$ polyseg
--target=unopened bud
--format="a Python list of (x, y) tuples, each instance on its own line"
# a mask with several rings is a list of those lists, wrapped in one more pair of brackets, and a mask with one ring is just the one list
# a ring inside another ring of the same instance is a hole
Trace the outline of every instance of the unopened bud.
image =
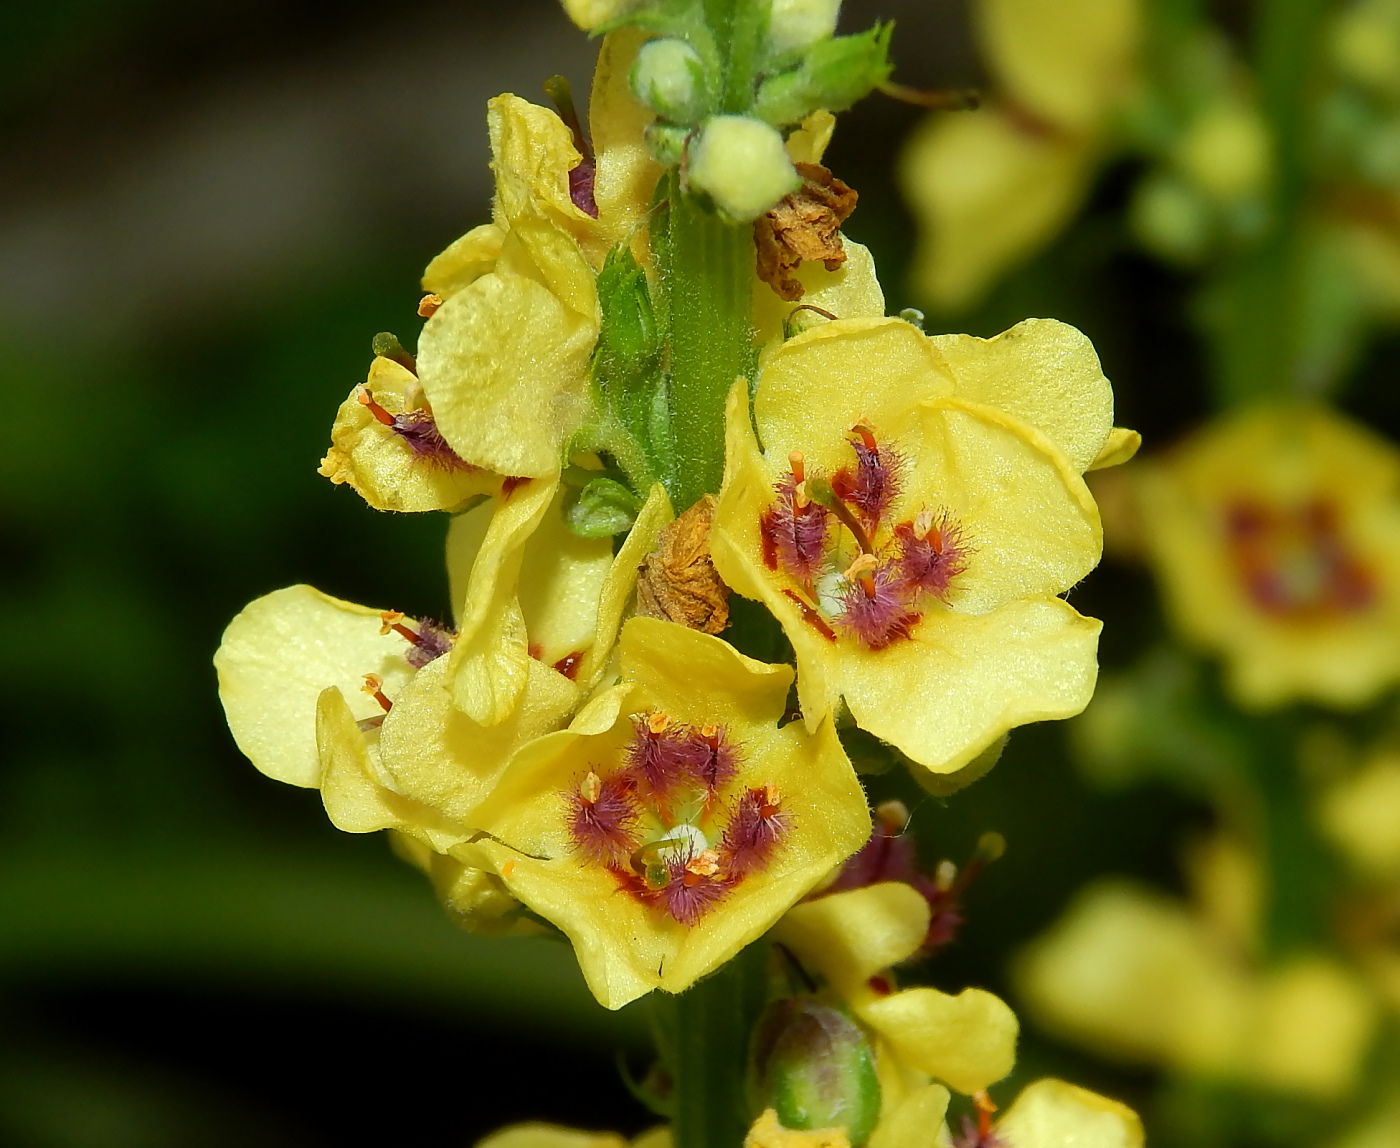
[(797, 998), (777, 1001), (769, 1007), (755, 1028), (752, 1052), (753, 1085), (758, 1108), (774, 1108), (781, 1124), (790, 1130), (809, 1130), (845, 1126), (850, 1145), (859, 1148), (871, 1134), (879, 1114), (881, 1093), (870, 1042), (861, 1028), (843, 1012), (805, 999)]
[(563, 5), (568, 16), (583, 30), (590, 31), (603, 25), (616, 21), (637, 6), (637, 0), (563, 0)]
[(763, 214), (801, 185), (801, 179), (787, 154), (781, 134), (772, 126), (744, 116), (719, 116), (708, 121), (692, 147), (690, 155), (689, 180), (693, 187), (709, 196), (721, 214), (738, 223), (749, 222)]
[(835, 31), (841, 0), (772, 0), (769, 27), (770, 48), (778, 54), (801, 50), (821, 39), (831, 36)]
[(639, 102), (665, 119), (680, 124), (694, 124), (705, 115), (707, 100), (705, 76), (700, 55), (683, 40), (668, 38), (646, 42), (639, 51), (630, 75), (631, 89)]

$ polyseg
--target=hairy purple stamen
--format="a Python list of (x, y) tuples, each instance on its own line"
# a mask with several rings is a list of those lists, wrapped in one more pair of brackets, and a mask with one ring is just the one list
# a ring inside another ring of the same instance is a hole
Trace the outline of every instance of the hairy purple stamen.
[(419, 620), (416, 638), (410, 641), (410, 645), (404, 656), (406, 661), (415, 669), (420, 669), (451, 650), (455, 636), (454, 631), (429, 618)]
[(725, 896), (729, 888), (726, 882), (716, 877), (696, 874), (687, 868), (693, 858), (689, 852), (677, 852), (666, 863), (669, 879), (666, 885), (654, 893), (668, 914), (683, 925), (692, 926)]
[(619, 866), (625, 863), (637, 846), (634, 830), (638, 816), (628, 779), (619, 774), (602, 781), (590, 773), (578, 790), (569, 795), (568, 828), (577, 849), (584, 859), (598, 865)]
[(394, 415), (391, 430), (410, 446), (415, 458), (445, 470), (473, 470), (477, 468), (461, 459), (443, 438), (432, 414), (424, 410), (413, 410)]
[(858, 437), (851, 444), (857, 456), (856, 469), (842, 468), (832, 478), (832, 487), (837, 496), (858, 511), (868, 532), (872, 534), (901, 491), (904, 457), (890, 448), (881, 450), (876, 443), (872, 432), (862, 423), (853, 428)]
[(594, 195), (594, 190), (596, 175), (596, 165), (585, 159), (568, 173), (570, 197), (575, 206), (594, 219), (599, 218), (599, 210)]
[(942, 601), (946, 601), (952, 579), (966, 570), (971, 549), (965, 541), (959, 524), (943, 511), (935, 518), (925, 510), (914, 524), (904, 523), (894, 529), (900, 550), (899, 563), (900, 577), (912, 591), (930, 594)]
[(827, 531), (829, 512), (826, 507), (807, 499), (804, 492), (805, 474), (800, 455), (794, 453), (792, 470), (773, 486), (778, 499), (764, 515), (761, 524), (766, 548), (771, 547), (771, 567), (780, 566), (805, 585), (810, 585), (822, 567), (827, 547)]
[(722, 838), (720, 848), (726, 871), (733, 877), (739, 878), (766, 867), (779, 843), (789, 828), (789, 818), (780, 808), (777, 792), (770, 788), (747, 789), (739, 798)]
[(841, 593), (842, 611), (835, 620), (838, 627), (872, 650), (881, 650), (897, 638), (907, 638), (920, 615), (912, 609), (908, 590), (897, 568), (886, 563), (864, 571), (849, 581)]

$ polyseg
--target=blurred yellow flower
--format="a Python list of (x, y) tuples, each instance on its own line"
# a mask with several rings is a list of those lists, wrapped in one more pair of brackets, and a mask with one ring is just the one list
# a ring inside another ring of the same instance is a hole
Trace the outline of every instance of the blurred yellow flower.
[(1354, 1088), (1376, 1024), (1376, 1007), (1367, 989), (1352, 972), (1328, 956), (1301, 954), (1262, 970), (1204, 916), (1171, 899), (1125, 883), (1109, 882), (1085, 890), (1056, 925), (1032, 945), (1019, 961), (1018, 980), (1029, 1010), (1049, 1031), (1105, 1054), (1326, 1100), (1341, 1099)]
[(1361, 875), (1375, 879), (1390, 880), (1400, 878), (1400, 755), (1393, 751), (1383, 751), (1374, 756), (1353, 773), (1331, 785), (1322, 793), (1319, 804), (1319, 821), (1325, 834)]
[(766, 931), (780, 915), (865, 842), (871, 829), (864, 794), (829, 722), (806, 734), (797, 723), (779, 728), (793, 672), (745, 658), (719, 639), (651, 618), (632, 618), (619, 638), (620, 683), (596, 695), (568, 727), (520, 751), (472, 818), (483, 837), (456, 855), (496, 874), (512, 894), (569, 936), (590, 989), (604, 1006), (615, 1009), (656, 988), (679, 993)]
[(1229, 687), (1243, 705), (1266, 708), (1299, 699), (1347, 708), (1365, 704), (1400, 677), (1400, 452), (1365, 429), (1323, 408), (1260, 407), (1221, 419), (1139, 474), (1143, 534), (1174, 622), (1187, 638), (1224, 656)]
[[(527, 1122), (503, 1128), (477, 1142), (476, 1148), (629, 1148), (629, 1143), (625, 1137), (613, 1132), (590, 1132), (539, 1122)], [(630, 1148), (671, 1148), (672, 1139), (669, 1127), (661, 1126), (642, 1134), (631, 1141)]]
[(949, 310), (972, 304), (1001, 272), (1047, 240), (1066, 222), (1081, 200), (1101, 151), (1111, 117), (1128, 96), (1134, 79), (1143, 12), (1140, 0), (1069, 0), (1051, 5), (1032, 0), (983, 0), (973, 7), (980, 44), (1001, 92), (998, 99), (974, 113), (932, 116), (913, 134), (900, 160), (900, 181), (920, 227), (920, 245), (915, 257), (915, 290), (935, 306)]
[(768, 355), (761, 370), (750, 423), (747, 388), (736, 385), (728, 408), (727, 461), (711, 541), (717, 570), (733, 590), (763, 602), (781, 622), (796, 651), (800, 701), (812, 728), (844, 702), (860, 725), (938, 774), (961, 769), (1017, 724), (1079, 713), (1093, 691), (1099, 623), (1080, 616), (1059, 597), (1094, 567), (1102, 549), (1097, 510), (1080, 476), (1106, 450), (1116, 458), (1132, 453), (1112, 428), (1112, 393), (1087, 340), (1072, 328), (1050, 321), (1029, 321), (991, 341), (950, 335), (931, 339), (901, 319), (867, 318), (827, 322), (791, 338)]

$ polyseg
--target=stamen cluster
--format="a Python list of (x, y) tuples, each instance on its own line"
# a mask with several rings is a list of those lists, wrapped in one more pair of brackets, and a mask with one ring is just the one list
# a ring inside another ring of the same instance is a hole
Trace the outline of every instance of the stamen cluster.
[(693, 925), (746, 878), (768, 867), (791, 827), (775, 785), (739, 786), (743, 758), (722, 726), (678, 723), (659, 711), (633, 715), (634, 734), (609, 772), (601, 763), (593, 766), (573, 791), (566, 793), (566, 821), (577, 859), (583, 864), (608, 869), (623, 891), (685, 925)]
[(797, 582), (798, 588), (786, 587), (782, 591), (798, 605), (807, 621), (830, 640), (845, 633), (872, 651), (909, 637), (929, 599), (947, 602), (953, 580), (966, 569), (972, 551), (958, 522), (946, 511), (924, 507), (904, 521), (893, 513), (902, 491), (906, 462), (901, 452), (878, 444), (873, 426), (863, 418), (852, 429), (853, 464), (839, 468), (828, 479), (808, 474), (804, 456), (795, 450), (789, 457), (790, 470), (773, 485), (775, 499), (759, 518), (765, 565)]
[(415, 623), (416, 629), (405, 622), (405, 615), (393, 610), (381, 613), (381, 634), (397, 633), (410, 644), (403, 657), (414, 670), (420, 669), (451, 650), (456, 637), (456, 632), (430, 618), (424, 618)]
[(426, 406), (393, 415), (376, 401), (368, 389), (361, 385), (356, 394), (357, 400), (383, 425), (387, 427), (411, 449), (415, 459), (443, 470), (473, 470), (477, 469), (460, 458), (445, 440), (437, 426), (434, 415)]
[(1376, 595), (1374, 575), (1349, 548), (1341, 528), (1337, 506), (1330, 500), (1320, 498), (1292, 507), (1272, 507), (1251, 499), (1232, 503), (1226, 514), (1227, 546), (1237, 574), (1251, 600), (1263, 612), (1295, 622), (1332, 618), (1360, 611), (1372, 605)]

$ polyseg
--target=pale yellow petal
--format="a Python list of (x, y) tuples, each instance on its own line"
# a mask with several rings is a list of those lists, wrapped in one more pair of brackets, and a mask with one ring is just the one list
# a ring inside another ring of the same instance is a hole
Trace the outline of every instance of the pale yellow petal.
[(996, 996), (979, 989), (966, 989), (954, 996), (924, 986), (873, 999), (856, 1005), (859, 1017), (879, 1033), (899, 1057), (954, 1089), (969, 1094), (985, 1088), (1009, 1073), (1014, 1065), (1018, 1023), (1010, 1008)]
[(795, 332), (828, 321), (814, 312), (795, 310), (799, 305), (816, 306), (842, 319), (879, 318), (885, 316), (885, 298), (877, 278), (873, 259), (867, 248), (843, 236), (843, 244), (847, 258), (835, 271), (828, 271), (822, 262), (814, 261), (802, 263), (793, 275), (804, 287), (804, 295), (798, 304), (780, 298), (771, 286), (754, 275), (753, 316), (757, 342), (764, 348), (765, 362), (785, 336), (784, 325), (790, 314), (795, 316)]
[(1107, 882), (1081, 893), (1064, 917), (1020, 958), (1016, 972), (1021, 994), (1039, 1023), (1053, 1032), (1099, 1051), (1146, 1062), (1219, 1075), (1236, 1071), (1254, 1003), (1253, 989), (1244, 973), (1214, 942), (1183, 906), (1131, 886)]
[[(402, 512), (453, 511), (476, 497), (495, 491), (500, 477), (477, 467), (446, 465), (430, 459), (417, 458), (405, 440), (373, 416), (367, 407), (358, 401), (358, 386), (339, 407), (332, 430), (332, 445), (318, 471), (334, 483), (351, 485), (374, 509)], [(375, 402), (393, 416), (407, 410), (405, 391), (418, 386), (418, 380), (401, 365), (381, 356), (374, 359), (365, 384)]]
[(1246, 1075), (1267, 1087), (1308, 1094), (1329, 1101), (1340, 1100), (1355, 1088), (1379, 1017), (1373, 999), (1358, 977), (1334, 961), (1319, 957), (1301, 957), (1272, 972), (1264, 982), (1255, 1023), (1246, 1046)]
[[(450, 655), (456, 704), (474, 720), (486, 725), (501, 721), (510, 713), (526, 683), (529, 640), (516, 594), (526, 544), (543, 520), (557, 492), (557, 477), (549, 481), (532, 480), (492, 503), (488, 524), (472, 562), (462, 603), (458, 609), (460, 635)], [(460, 555), (471, 549), (488, 508), (484, 507), (455, 519), (449, 533), (449, 567), (460, 571), (466, 563)], [(452, 536), (460, 531), (463, 538), (455, 543)]]
[(493, 874), (466, 864), (454, 857), (440, 853), (431, 853), (428, 869), (435, 891), (456, 924), (471, 932), (492, 936), (510, 933), (538, 933), (544, 931), (542, 926), (521, 916), (522, 905), (512, 897)]
[(1007, 411), (1039, 429), (1061, 449), (1080, 473), (1089, 468), (1106, 446), (1113, 426), (1113, 393), (1091, 342), (1073, 326), (1049, 319), (1027, 319), (990, 340), (956, 334), (931, 336), (931, 342), (940, 351), (955, 382), (955, 396)]
[(1020, 598), (1054, 595), (1069, 590), (1094, 568), (1102, 553), (1102, 531), (1096, 504), (1079, 474), (1047, 437), (1002, 411), (955, 398), (923, 405), (921, 430), (893, 443), (907, 458), (905, 487), (894, 513), (910, 518), (924, 507), (949, 512), (970, 548), (966, 570), (953, 580), (947, 602), (957, 611), (982, 614)]
[[(579, 688), (558, 673), (534, 660), (527, 660), (524, 685), (519, 700), (505, 719), (487, 727), (474, 721), (453, 704), (449, 659), (443, 656), (422, 669), (401, 692), (380, 730), (379, 750), (382, 769), (396, 791), (421, 803), (458, 827), (471, 825), (473, 812), (487, 796), (517, 750), (535, 738), (563, 727), (579, 698)], [(454, 840), (439, 843), (444, 848), (457, 844)]]
[(324, 806), (332, 823), (342, 831), (358, 833), (407, 828), (404, 817), (408, 803), (380, 783), (370, 742), (378, 734), (361, 731), (340, 690), (332, 685), (321, 693), (316, 708), (316, 737), (321, 765), (320, 790)]
[(381, 675), (386, 693), (392, 698), (413, 674), (403, 656), (405, 642), (395, 634), (380, 635), (379, 611), (339, 600), (303, 584), (279, 590), (254, 601), (230, 622), (214, 660), (219, 680), (219, 691), (231, 732), (243, 753), (267, 776), (298, 786), (316, 787), (321, 774), (316, 741), (316, 718), (319, 695), (329, 686), (339, 686), (356, 720), (382, 715), (381, 707), (361, 691), (366, 673)]
[(1036, 0), (984, 0), (974, 7), (981, 42), (996, 78), (1017, 100), (1036, 115), (1061, 127), (1088, 132), (1097, 129), (1115, 104), (1128, 94), (1134, 75), (1144, 8), (1142, 0), (1060, 0), (1052, 5)]
[(603, 583), (597, 606), (596, 640), (580, 664), (577, 680), (587, 686), (597, 684), (611, 654), (616, 635), (625, 615), (633, 605), (639, 568), (646, 556), (656, 549), (660, 531), (675, 518), (664, 486), (658, 483), (653, 486), (632, 527), (613, 560)]
[(842, 995), (881, 971), (910, 957), (925, 942), (931, 912), (926, 898), (911, 886), (900, 882), (882, 882), (871, 886), (828, 895), (792, 907), (774, 930), (773, 938), (788, 946), (805, 966), (821, 973)]
[(953, 392), (953, 381), (928, 339), (916, 328), (900, 319), (869, 318), (823, 323), (787, 341), (765, 362), (754, 401), (754, 421), (766, 455), (780, 471), (786, 469), (789, 451), (801, 450), (815, 470), (829, 473), (850, 461), (849, 428), (865, 416), (885, 440), (897, 442), (918, 425), (917, 404), (923, 400), (945, 397)]
[(589, 1132), (538, 1122), (513, 1125), (495, 1132), (478, 1142), (476, 1148), (626, 1148), (626, 1141), (622, 1136), (611, 1132)]
[(549, 474), (558, 466), (562, 445), (587, 415), (587, 368), (597, 326), (566, 308), (548, 289), (530, 278), (493, 273), (483, 276), (446, 301), (425, 324), (418, 344), (418, 374), (442, 435), (464, 461), (507, 475), (533, 477)]
[(924, 122), (910, 138), (899, 160), (900, 184), (919, 225), (919, 240), (914, 259), (912, 285), (918, 296), (943, 309), (963, 308), (977, 301), (1002, 273), (1033, 254), (1067, 222), (1080, 203), (1092, 170), (1093, 153), (1083, 141), (1031, 131), (995, 107), (968, 114), (934, 116)]
[(1082, 711), (1092, 696), (1097, 673), (1097, 644), (1101, 623), (1082, 616), (1057, 597), (1016, 600), (986, 615), (970, 616), (947, 610), (930, 611), (913, 630), (913, 638), (874, 652), (844, 641), (837, 646), (840, 659), (838, 686), (859, 725), (936, 773), (951, 773), (962, 767), (1011, 729), (1029, 722), (1069, 717)]
[(488, 128), (497, 187), (496, 206), (497, 224), (507, 231), (515, 229), (519, 212), (536, 201), (554, 212), (560, 220), (585, 214), (572, 203), (567, 174), (582, 160), (569, 129), (555, 112), (507, 92), (488, 101)]
[(506, 232), (494, 223), (477, 226), (456, 240), (430, 261), (422, 276), (422, 285), (425, 291), (438, 294), (444, 301), (493, 269), (496, 260), (500, 254)]
[(1379, 879), (1400, 876), (1400, 755), (1384, 753), (1367, 763), (1358, 771), (1330, 787), (1323, 795), (1319, 805), (1319, 820), (1329, 839), (1360, 872)]
[(566, 494), (561, 487), (539, 525), (525, 544), (517, 591), (532, 656), (551, 667), (568, 658), (578, 659), (594, 647), (598, 632), (600, 594), (614, 564), (611, 538), (583, 538), (569, 529), (562, 512)]
[(674, 1139), (671, 1128), (665, 1125), (661, 1125), (648, 1131), (637, 1137), (632, 1141), (631, 1148), (673, 1148)]
[(1143, 1148), (1144, 1134), (1140, 1119), (1131, 1109), (1116, 1101), (1060, 1080), (1042, 1079), (1027, 1086), (996, 1125), (997, 1139), (1019, 1148)]
[(1143, 441), (1139, 432), (1126, 428), (1114, 427), (1099, 454), (1089, 466), (1086, 471), (1094, 471), (1113, 467), (1126, 463), (1136, 456)]
[(780, 1124), (775, 1109), (765, 1109), (746, 1134), (743, 1148), (850, 1148), (850, 1143), (844, 1127), (803, 1130), (791, 1130)]
[(793, 163), (820, 164), (834, 132), (837, 119), (831, 112), (821, 109), (812, 113), (787, 137), (786, 148)]
[(888, 1110), (883, 1105), (879, 1123), (868, 1141), (868, 1148), (929, 1148), (937, 1143), (937, 1135), (933, 1130), (941, 1128), (950, 1098), (948, 1090), (940, 1084), (927, 1084), (914, 1091)]

